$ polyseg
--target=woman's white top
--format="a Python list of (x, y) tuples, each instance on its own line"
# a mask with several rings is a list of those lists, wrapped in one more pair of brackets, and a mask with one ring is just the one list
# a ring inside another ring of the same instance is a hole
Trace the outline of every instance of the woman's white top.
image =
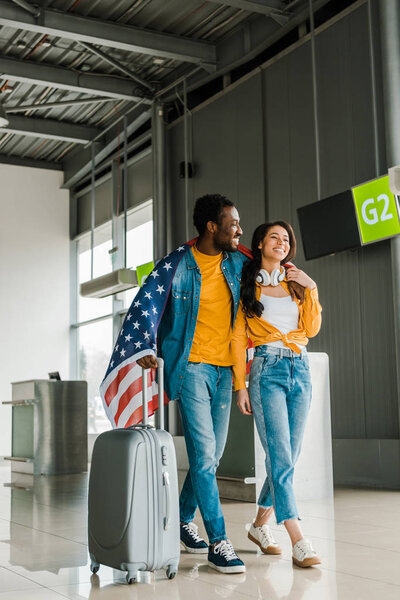
[[(293, 301), (291, 296), (279, 297), (273, 297), (262, 294), (261, 293), (260, 300), (263, 306), (263, 311), (261, 317), (270, 324), (279, 330), (282, 334), (286, 334), (294, 330), (298, 329), (299, 315), (299, 309), (297, 303)], [(271, 342), (268, 345), (281, 348), (288, 348), (280, 339), (279, 341)], [(306, 346), (296, 343), (299, 348), (302, 349)]]

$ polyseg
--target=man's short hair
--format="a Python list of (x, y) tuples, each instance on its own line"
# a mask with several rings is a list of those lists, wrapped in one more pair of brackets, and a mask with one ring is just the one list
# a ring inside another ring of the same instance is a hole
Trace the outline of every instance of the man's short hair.
[(201, 235), (205, 232), (208, 221), (212, 221), (218, 225), (220, 224), (221, 214), (224, 208), (234, 206), (234, 203), (224, 196), (219, 194), (208, 194), (197, 199), (194, 207), (193, 220), (194, 225), (198, 231), (199, 235)]

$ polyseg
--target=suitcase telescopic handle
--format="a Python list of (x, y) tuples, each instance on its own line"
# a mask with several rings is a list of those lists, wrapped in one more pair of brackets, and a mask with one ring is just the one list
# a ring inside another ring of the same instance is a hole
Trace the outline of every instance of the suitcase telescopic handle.
[[(157, 357), (156, 359), (158, 366), (158, 395), (159, 417), (159, 421), (160, 429), (164, 429), (164, 359)], [(142, 392), (143, 412), (143, 416), (142, 425), (147, 427), (148, 423), (148, 398), (147, 377), (148, 369), (142, 368)]]

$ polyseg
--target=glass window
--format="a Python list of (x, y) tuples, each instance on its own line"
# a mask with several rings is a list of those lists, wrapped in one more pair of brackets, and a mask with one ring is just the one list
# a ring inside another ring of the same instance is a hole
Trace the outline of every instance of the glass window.
[[(152, 201), (148, 201), (147, 203), (131, 211), (127, 216), (127, 266), (134, 269), (139, 265), (144, 264), (153, 260), (153, 226)], [(135, 288), (124, 293), (124, 307), (128, 309), (139, 289)]]
[[(79, 239), (77, 244), (78, 290), (77, 343), (78, 359), (78, 378), (88, 381), (88, 433), (98, 433), (110, 429), (111, 425), (105, 415), (99, 391), (99, 387), (106, 371), (113, 347), (113, 313), (116, 318), (118, 302), (113, 304), (113, 296), (100, 299), (82, 297), (79, 292), (79, 284), (91, 280), (91, 239), (89, 233)], [(127, 216), (127, 267), (135, 269), (139, 265), (153, 261), (153, 227), (152, 200), (130, 211)], [(112, 248), (112, 224), (110, 222), (94, 230), (93, 277), (98, 277), (112, 271), (112, 259), (109, 252)], [(117, 298), (122, 300), (124, 309), (128, 309), (138, 290), (134, 289), (118, 294)], [(121, 311), (121, 323), (124, 318)], [(107, 316), (101, 320), (96, 319)]]
[[(112, 296), (102, 299), (82, 297), (79, 292), (79, 284), (91, 280), (91, 242), (90, 233), (79, 239), (78, 246), (78, 322), (86, 321), (112, 312)], [(93, 274), (94, 278), (101, 276), (112, 271), (111, 257), (109, 251), (112, 247), (111, 222), (95, 230), (94, 239), (93, 266)]]
[(88, 433), (98, 433), (110, 429), (111, 425), (106, 416), (103, 407), (99, 391), (100, 384), (104, 377), (112, 351), (112, 317), (106, 319), (85, 325), (78, 328), (79, 348), (79, 359), (78, 363), (79, 367), (78, 378), (87, 381), (88, 385)]

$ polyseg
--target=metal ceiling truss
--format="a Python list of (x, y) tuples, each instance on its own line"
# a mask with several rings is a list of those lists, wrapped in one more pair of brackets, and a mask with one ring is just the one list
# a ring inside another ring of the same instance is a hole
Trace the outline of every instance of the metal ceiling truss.
[(40, 8), (40, 15), (36, 17), (23, 8), (5, 0), (0, 0), (0, 25), (56, 36), (77, 41), (82, 41), (107, 47), (116, 48), (130, 52), (145, 54), (160, 57), (171, 58), (179, 61), (204, 64), (205, 68), (212, 69), (216, 63), (216, 50), (215, 45), (209, 42), (195, 40), (183, 37), (115, 23), (78, 15), (70, 12), (66, 13), (46, 8)]
[[(85, 177), (90, 173), (92, 166), (92, 160), (91, 147), (86, 147), (63, 160), (64, 180), (63, 188), (71, 188), (75, 186)], [(117, 122), (102, 136), (101, 140), (95, 141), (95, 168), (112, 153), (117, 149), (120, 142), (121, 128)], [(137, 110), (127, 116), (128, 122), (127, 128), (128, 138), (151, 118), (151, 110), (147, 108), (139, 114)]]
[(18, 116), (9, 116), (9, 125), (1, 128), (0, 133), (7, 132), (20, 135), (50, 139), (81, 144), (87, 144), (100, 133), (99, 129), (78, 124), (46, 119)]
[[(29, 61), (19, 60), (0, 55), (0, 73), (3, 78), (18, 81), (39, 85), (59, 88), (75, 92), (104, 95), (113, 98), (136, 101), (144, 96), (138, 95), (137, 85), (133, 85), (131, 81), (113, 76), (105, 76), (93, 74), (87, 74), (77, 71), (73, 71), (67, 68)], [(152, 100), (146, 99), (144, 100), (150, 104)]]
[(146, 88), (152, 92), (154, 92), (154, 86), (150, 84), (130, 70), (130, 69), (95, 46), (86, 42), (80, 41), (80, 45), (110, 64), (138, 83), (140, 85)]
[(7, 164), (11, 165), (29, 167), (49, 169), (62, 171), (62, 167), (61, 163), (43, 160), (39, 160), (26, 157), (22, 157), (4, 154), (0, 154), (0, 164)]
[(71, 100), (44, 103), (40, 104), (25, 104), (12, 107), (7, 105), (3, 105), (7, 113), (14, 113), (30, 111), (35, 110), (47, 110), (55, 108), (60, 108), (64, 107), (90, 104), (110, 102), (116, 100), (113, 98), (106, 98), (97, 97), (93, 98), (83, 98)]
[(222, 5), (224, 5), (251, 12), (274, 18), (279, 17), (284, 18), (286, 21), (290, 18), (283, 11), (286, 5), (281, 0), (211, 0), (211, 2)]
[[(288, 33), (306, 21), (310, 17), (309, 4), (297, 6), (297, 2), (293, 2), (286, 6), (291, 9), (296, 4), (297, 10), (290, 13), (290, 17), (286, 24), (278, 28), (273, 19), (261, 19), (257, 14), (247, 22), (244, 27), (234, 32), (219, 42), (218, 47), (218, 60), (217, 71), (212, 74), (205, 74), (200, 71), (193, 75), (191, 82), (186, 90), (190, 92), (208, 83), (217, 77), (222, 76), (254, 59)], [(313, 10), (314, 14), (331, 0), (313, 0)], [(174, 90), (164, 96), (164, 101), (173, 101), (177, 95)], [(184, 74), (182, 68), (175, 71), (177, 77)]]
[[(150, 106), (154, 98), (162, 96), (164, 102), (176, 97), (174, 89), (180, 81), (191, 79), (190, 91), (234, 69), (255, 57), (309, 17), (309, 3), (294, 1), (288, 4), (278, 0), (209, 0), (213, 3), (249, 12), (244, 25), (234, 29), (218, 41), (218, 57), (215, 43), (192, 39), (79, 15), (35, 6), (40, 12), (35, 16), (29, 2), (0, 0), (0, 25), (26, 31), (55, 36), (75, 41), (125, 75), (123, 76), (88, 73), (64, 67), (0, 56), (0, 77), (30, 84), (63, 89), (73, 92), (101, 96), (96, 98), (86, 98), (6, 108), (9, 113), (107, 101), (116, 99), (140, 103), (144, 106), (131, 106), (125, 114), (128, 118), (128, 137), (150, 119)], [(99, 134), (95, 128), (43, 119), (14, 116), (10, 115), (10, 127), (2, 130), (24, 135), (32, 135), (87, 145), (62, 159), (65, 188), (77, 187), (91, 172), (93, 143), (96, 152), (95, 167), (99, 165), (118, 149), (121, 126), (118, 119)], [(170, 76), (162, 79), (163, 90), (159, 90), (110, 54), (105, 52), (107, 48), (177, 60), (180, 64), (175, 65)], [(313, 0), (313, 11), (320, 9), (329, 0)], [(26, 162), (45, 165), (45, 161), (22, 159)], [(10, 157), (0, 155), (0, 162), (15, 161)], [(187, 63), (195, 63), (195, 70), (190, 71)]]

